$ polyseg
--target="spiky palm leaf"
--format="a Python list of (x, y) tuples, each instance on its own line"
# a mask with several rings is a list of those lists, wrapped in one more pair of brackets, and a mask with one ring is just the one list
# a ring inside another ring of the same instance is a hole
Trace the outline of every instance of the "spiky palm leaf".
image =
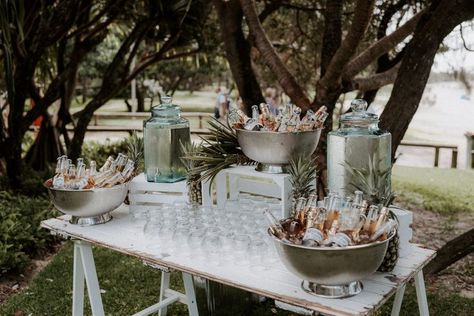
[(185, 144), (181, 143), (180, 143), (182, 155), (184, 156), (180, 157), (180, 158), (185, 168), (187, 175), (187, 179), (192, 178), (200, 174), (196, 172), (196, 168), (200, 165), (200, 162), (196, 160), (192, 159), (188, 159), (185, 157), (189, 157), (199, 153), (199, 145), (198, 145), (192, 142), (190, 142)]
[(390, 186), (391, 168), (389, 167), (382, 169), (379, 168), (382, 159), (377, 160), (369, 154), (368, 159), (369, 163), (367, 168), (356, 168), (346, 161), (343, 163), (345, 170), (351, 174), (351, 181), (349, 184), (353, 189), (362, 191), (371, 204), (390, 204), (395, 195), (391, 191)]
[(315, 184), (317, 167), (316, 163), (313, 159), (305, 157), (306, 156), (294, 156), (290, 159), (289, 163), (288, 172), (290, 175), (290, 181), (292, 185), (292, 198), (297, 199), (303, 197), (307, 198), (310, 194), (315, 192)]
[(144, 146), (143, 137), (138, 136), (136, 131), (134, 131), (131, 137), (130, 137), (126, 140), (127, 146), (128, 156), (135, 164), (135, 169), (134, 174), (137, 174), (141, 169), (142, 171), (143, 162), (143, 158)]
[(255, 162), (244, 155), (239, 146), (235, 130), (231, 127), (229, 122), (224, 123), (214, 118), (207, 122), (209, 123), (210, 136), (201, 137), (202, 142), (192, 150), (186, 152), (182, 158), (188, 161), (187, 164), (193, 163), (195, 164), (189, 171), (195, 174), (200, 174), (200, 181), (208, 181), (212, 182), (216, 175), (222, 170), (234, 164), (241, 165), (245, 165), (254, 164)]

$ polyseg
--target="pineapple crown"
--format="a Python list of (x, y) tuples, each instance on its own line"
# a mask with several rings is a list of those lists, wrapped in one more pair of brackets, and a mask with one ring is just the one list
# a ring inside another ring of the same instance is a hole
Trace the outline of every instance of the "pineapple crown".
[(395, 197), (395, 193), (391, 191), (391, 166), (384, 169), (379, 168), (382, 159), (377, 160), (374, 156), (369, 154), (368, 157), (368, 168), (356, 168), (346, 161), (343, 164), (346, 171), (350, 173), (352, 177), (349, 185), (352, 190), (358, 190), (363, 192), (370, 204), (380, 204), (384, 206), (389, 206), (393, 201)]
[(295, 155), (290, 158), (288, 172), (290, 175), (290, 182), (292, 185), (292, 195), (293, 199), (297, 199), (301, 197), (308, 198), (310, 194), (315, 193), (316, 189), (316, 177), (317, 165), (314, 159), (303, 155)]

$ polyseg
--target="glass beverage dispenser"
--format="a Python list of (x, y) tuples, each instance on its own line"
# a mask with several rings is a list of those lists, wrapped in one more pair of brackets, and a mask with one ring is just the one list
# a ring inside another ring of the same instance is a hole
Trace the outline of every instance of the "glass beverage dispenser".
[(161, 182), (170, 183), (179, 181), (185, 179), (186, 174), (184, 166), (180, 158), (182, 155), (181, 144), (186, 145), (190, 142), (190, 134), (189, 121), (180, 116), (180, 107), (171, 103), (173, 98), (166, 96), (161, 98), (163, 103), (151, 109), (152, 117), (144, 122), (144, 148), (145, 174), (148, 182)]
[(391, 161), (391, 134), (378, 128), (379, 119), (377, 115), (366, 111), (367, 107), (367, 101), (360, 99), (354, 99), (351, 104), (352, 112), (342, 115), (340, 120), (341, 128), (328, 134), (327, 160), (328, 170), (328, 188), (330, 192), (338, 193), (343, 196), (352, 195), (355, 190), (360, 190), (370, 195), (390, 191)]

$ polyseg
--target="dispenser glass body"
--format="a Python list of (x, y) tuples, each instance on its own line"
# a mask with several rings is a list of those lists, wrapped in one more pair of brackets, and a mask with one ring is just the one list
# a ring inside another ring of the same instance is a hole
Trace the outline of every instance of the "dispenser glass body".
[(392, 162), (391, 157), (391, 134), (378, 128), (378, 116), (365, 111), (367, 104), (362, 100), (354, 100), (351, 105), (353, 112), (341, 117), (341, 128), (328, 134), (327, 160), (328, 172), (328, 188), (330, 192), (338, 193), (343, 196), (352, 195), (355, 190), (361, 190), (367, 194), (383, 196), (392, 189), (390, 184)]
[(179, 106), (171, 104), (171, 98), (163, 97), (163, 104), (152, 108), (152, 117), (144, 122), (144, 147), (145, 173), (147, 181), (152, 182), (170, 183), (184, 180), (186, 176), (186, 172), (183, 164), (181, 160), (182, 154), (181, 144), (185, 145), (190, 142), (190, 134), (189, 121), (180, 116), (180, 110)]

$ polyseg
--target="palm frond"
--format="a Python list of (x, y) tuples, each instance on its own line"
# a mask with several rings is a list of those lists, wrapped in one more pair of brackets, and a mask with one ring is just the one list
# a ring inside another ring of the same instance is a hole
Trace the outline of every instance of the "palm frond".
[(235, 130), (233, 129), (228, 121), (224, 123), (212, 117), (208, 122), (209, 125), (210, 135), (201, 137), (202, 142), (198, 145), (185, 150), (182, 158), (189, 167), (188, 173), (195, 175), (200, 175), (199, 181), (208, 181), (212, 182), (217, 174), (222, 170), (235, 164), (240, 165), (244, 165), (255, 164), (255, 162), (244, 155), (239, 146)]

